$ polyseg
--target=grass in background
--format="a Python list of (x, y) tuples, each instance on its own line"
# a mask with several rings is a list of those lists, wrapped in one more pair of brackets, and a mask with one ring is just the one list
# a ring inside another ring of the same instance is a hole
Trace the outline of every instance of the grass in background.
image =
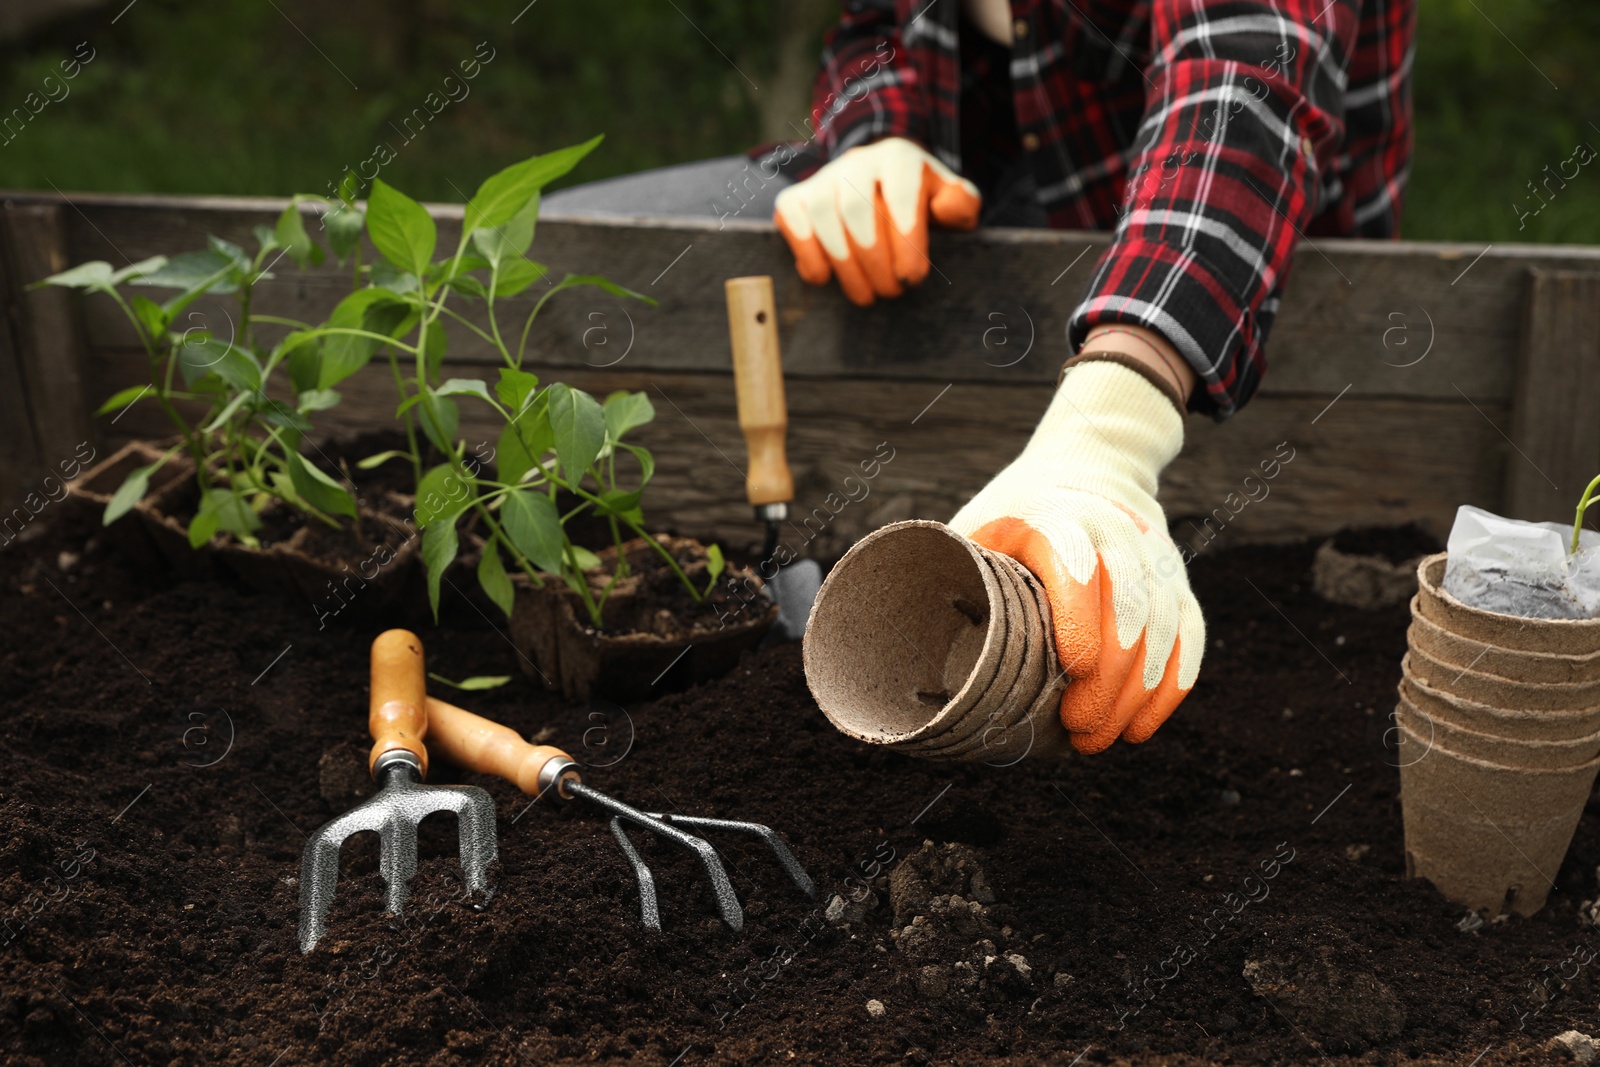
[[(380, 174), (426, 199), (460, 201), (461, 174), (480, 174), (531, 154), (606, 133), (606, 142), (571, 180), (583, 181), (742, 150), (804, 120), (804, 109), (777, 79), (780, 23), (803, 0), (678, 0), (677, 7), (654, 0), (539, 0), (511, 24), (527, 0), (466, 5), (440, 0), (348, 0), (342, 3), (141, 0), (111, 26), (120, 2), (59, 27), (3, 57), (0, 109), (16, 108), (86, 38), (97, 52), (62, 100), (51, 103), (0, 152), (0, 188), (274, 195), (319, 192), (386, 142), (396, 154)], [(1413, 240), (1600, 242), (1600, 158), (1581, 168), (1519, 232), (1518, 211), (1540, 207), (1526, 185), (1558, 172), (1581, 142), (1600, 150), (1600, 6), (1592, 0), (1420, 0), (1420, 40), (1416, 74), (1417, 149), (1403, 232)], [(463, 100), (447, 104), (409, 144), (399, 126), (485, 40), (496, 51)], [(827, 4), (806, 0), (808, 20), (827, 22)]]

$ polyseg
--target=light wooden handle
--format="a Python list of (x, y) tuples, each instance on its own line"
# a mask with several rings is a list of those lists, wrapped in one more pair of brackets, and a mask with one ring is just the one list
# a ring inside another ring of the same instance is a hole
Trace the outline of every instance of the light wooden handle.
[(426, 709), (426, 682), (422, 642), (417, 635), (402, 629), (392, 629), (380, 635), (371, 646), (371, 691), (369, 709), (369, 731), (374, 741), (369, 760), (369, 772), (374, 771), (378, 760), (384, 753), (400, 749), (410, 752), (420, 760), (422, 777), (426, 778), (428, 758), (423, 740), (429, 730)]
[[(449, 762), (468, 770), (497, 776), (513, 783), (525, 794), (537, 796), (541, 793), (540, 779), (547, 763), (554, 759), (573, 762), (568, 754), (556, 747), (530, 744), (511, 728), (429, 696), (426, 701), (433, 745)], [(578, 778), (576, 768), (561, 775), (563, 781)]]
[(785, 452), (787, 417), (772, 278), (768, 275), (727, 279), (725, 286), (740, 427), (748, 444), (749, 464), (746, 486), (749, 502), (756, 506), (790, 502), (795, 491)]

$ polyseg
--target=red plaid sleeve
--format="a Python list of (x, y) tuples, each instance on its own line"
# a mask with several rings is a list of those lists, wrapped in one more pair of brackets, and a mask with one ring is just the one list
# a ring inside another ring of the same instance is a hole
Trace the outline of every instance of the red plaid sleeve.
[(945, 32), (943, 20), (925, 17), (910, 0), (845, 0), (839, 23), (826, 34), (820, 70), (814, 86), (807, 159), (792, 175), (800, 179), (848, 149), (894, 136), (910, 139), (941, 156), (948, 165), (958, 166), (960, 160), (942, 146), (949, 140), (944, 127), (953, 129), (955, 86), (929, 86), (942, 70), (955, 79), (955, 63), (940, 39)]
[[(1346, 109), (1396, 107), (1408, 86), (1413, 0), (1156, 0), (1151, 11), (1151, 61), (1145, 69), (1147, 103), (1133, 149), (1113, 243), (1102, 257), (1087, 297), (1074, 313), (1070, 333), (1075, 348), (1094, 324), (1132, 322), (1166, 336), (1204, 381), (1191, 403), (1221, 419), (1233, 414), (1253, 393), (1264, 373), (1263, 341), (1270, 330), (1295, 246), (1322, 211), (1342, 202), (1348, 217), (1328, 221), (1348, 234), (1366, 217), (1374, 232), (1396, 225), (1403, 174), (1392, 169), (1409, 147), (1409, 125), (1387, 118), (1382, 129), (1362, 128), (1367, 143), (1347, 141)], [(1392, 48), (1367, 49), (1360, 96), (1350, 81), (1352, 53), (1371, 23), (1387, 29)], [(1341, 172), (1362, 188), (1336, 189)]]

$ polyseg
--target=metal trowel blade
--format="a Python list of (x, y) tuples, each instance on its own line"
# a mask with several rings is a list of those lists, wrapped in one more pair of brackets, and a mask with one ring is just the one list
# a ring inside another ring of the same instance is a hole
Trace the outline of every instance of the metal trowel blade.
[(795, 641), (803, 638), (810, 613), (822, 581), (821, 567), (815, 560), (801, 559), (781, 568), (766, 584), (766, 589), (779, 607), (778, 618), (769, 634), (768, 641)]

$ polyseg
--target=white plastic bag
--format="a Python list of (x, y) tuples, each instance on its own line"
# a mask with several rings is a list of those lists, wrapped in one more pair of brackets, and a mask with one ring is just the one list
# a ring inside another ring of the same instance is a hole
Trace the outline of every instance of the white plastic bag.
[(1553, 522), (1535, 523), (1504, 518), (1473, 506), (1460, 506), (1448, 540), (1448, 561), (1442, 587), (1463, 603), (1486, 610), (1526, 617), (1549, 618), (1600, 618), (1600, 532), (1581, 530), (1579, 552), (1568, 555), (1572, 527)]

